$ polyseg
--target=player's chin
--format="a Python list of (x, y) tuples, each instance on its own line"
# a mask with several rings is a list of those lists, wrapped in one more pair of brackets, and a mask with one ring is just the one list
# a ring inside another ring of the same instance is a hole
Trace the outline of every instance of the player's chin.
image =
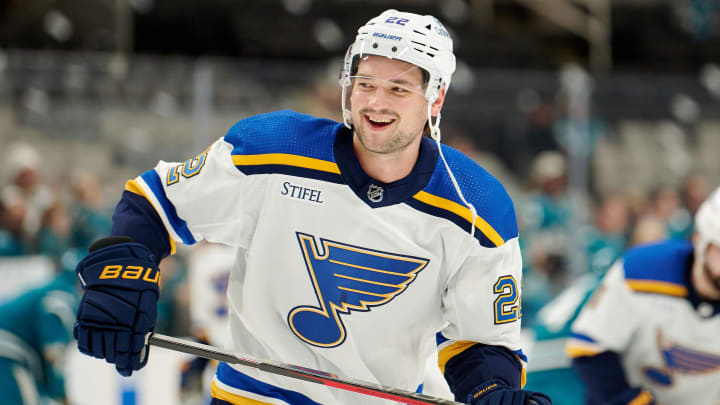
[(385, 154), (392, 153), (394, 149), (393, 150), (392, 143), (388, 140), (392, 137), (388, 136), (385, 136), (381, 133), (375, 133), (363, 131), (363, 133), (359, 136), (361, 145), (366, 151), (379, 154)]

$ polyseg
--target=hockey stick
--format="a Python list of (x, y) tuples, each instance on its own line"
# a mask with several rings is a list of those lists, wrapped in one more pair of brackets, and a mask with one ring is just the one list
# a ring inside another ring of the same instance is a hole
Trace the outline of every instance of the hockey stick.
[(268, 360), (259, 360), (244, 355), (242, 357), (212, 346), (176, 338), (160, 334), (152, 334), (149, 338), (149, 344), (156, 346), (205, 358), (232, 364), (239, 364), (259, 369), (268, 372), (332, 387), (413, 405), (462, 405), (459, 403), (427, 395), (340, 377), (327, 373), (294, 365)]

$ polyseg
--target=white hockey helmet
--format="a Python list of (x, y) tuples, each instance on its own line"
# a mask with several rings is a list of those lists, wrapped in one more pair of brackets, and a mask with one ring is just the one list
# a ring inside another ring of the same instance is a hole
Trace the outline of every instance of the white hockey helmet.
[(424, 94), (430, 105), (436, 100), (443, 86), (448, 90), (456, 65), (456, 61), (453, 51), (453, 42), (449, 33), (437, 19), (430, 15), (421, 15), (389, 9), (385, 11), (359, 28), (355, 41), (349, 46), (345, 58), (339, 84), (343, 87), (343, 115), (346, 123), (349, 127), (350, 112), (346, 107), (346, 89), (350, 85), (353, 69), (357, 67), (357, 59), (363, 55), (376, 55), (411, 63), (423, 69), (429, 75)]
[(697, 277), (699, 272), (704, 272), (706, 277), (711, 281), (716, 290), (720, 290), (720, 278), (713, 276), (706, 264), (706, 256), (708, 247), (711, 243), (720, 247), (720, 188), (712, 192), (700, 206), (695, 216), (695, 228), (694, 251), (695, 255), (693, 269), (693, 277)]
[(699, 237), (699, 247), (703, 253), (710, 243), (714, 244), (720, 247), (720, 187), (710, 194), (700, 206), (695, 216), (695, 231)]

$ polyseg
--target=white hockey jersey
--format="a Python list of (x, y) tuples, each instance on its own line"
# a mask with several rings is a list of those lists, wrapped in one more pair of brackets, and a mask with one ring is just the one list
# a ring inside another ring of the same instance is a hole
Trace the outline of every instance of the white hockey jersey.
[[(202, 239), (235, 247), (237, 252), (228, 287), (230, 335), (226, 348), (260, 358), (277, 360), (361, 380), (414, 391), (421, 385), (425, 362), (435, 349), (436, 333), (441, 332), (440, 367), (471, 342), (505, 346), (524, 359), (520, 349), (520, 303), (521, 263), (513, 204), (501, 184), (469, 158), (443, 145), (443, 152), (465, 196), (478, 210), (473, 232), (471, 211), (460, 201), (433, 141), (424, 138), (417, 164), (409, 176), (391, 184), (380, 183), (365, 175), (352, 150), (352, 132), (340, 123), (284, 111), (243, 119), (205, 152), (183, 163), (162, 163), (128, 183), (127, 190), (147, 197), (161, 218), (173, 242), (192, 244)], [(239, 366), (221, 363), (212, 386), (214, 397), (235, 403), (246, 397), (262, 403), (320, 404), (372, 404), (386, 401)]]
[(590, 356), (611, 350), (619, 354), (628, 384), (633, 387), (641, 387), (650, 391), (660, 405), (714, 405), (720, 402), (720, 304), (699, 301), (689, 280), (689, 265), (692, 254), (692, 245), (685, 241), (671, 241), (632, 249), (609, 271), (600, 287), (589, 300), (573, 325), (573, 337), (567, 347), (570, 357)]

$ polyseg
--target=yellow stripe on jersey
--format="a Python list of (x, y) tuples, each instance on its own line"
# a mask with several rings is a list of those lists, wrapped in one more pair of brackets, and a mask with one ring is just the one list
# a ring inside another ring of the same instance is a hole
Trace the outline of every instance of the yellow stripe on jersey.
[(628, 405), (648, 405), (654, 403), (654, 398), (652, 394), (648, 391), (647, 390), (643, 390), (633, 399), (629, 402), (628, 401)]
[(478, 343), (477, 342), (469, 341), (457, 341), (441, 349), (438, 354), (438, 365), (443, 375), (445, 371), (445, 367), (448, 361), (452, 358), (468, 349)]
[(133, 180), (128, 180), (125, 185), (125, 189), (135, 194), (141, 195), (147, 199), (147, 197), (144, 191), (138, 183), (137, 180), (131, 179)]
[(523, 388), (526, 384), (526, 377), (527, 379), (526, 373), (526, 369), (525, 364), (521, 357), (519, 355), (515, 354), (516, 357), (519, 362), (522, 366), (521, 375), (521, 380), (520, 387)]
[[(127, 181), (125, 185), (125, 190), (144, 197), (153, 207), (159, 215), (160, 212), (156, 206), (152, 202), (148, 197), (138, 182), (134, 179)], [(170, 247), (170, 254), (174, 255), (176, 251), (176, 244), (175, 242), (168, 232), (168, 236)]]
[(249, 155), (232, 155), (233, 163), (237, 166), (279, 165), (300, 167), (322, 171), (337, 174), (341, 173), (336, 163), (323, 160), (296, 155), (280, 153), (270, 153), (272, 154)]
[(636, 280), (628, 279), (625, 283), (634, 291), (648, 293), (656, 293), (679, 297), (685, 297), (688, 295), (688, 291), (685, 286), (678, 284), (661, 281)]
[(229, 402), (234, 405), (273, 405), (270, 403), (264, 402), (237, 395), (223, 390), (217, 385), (215, 381), (211, 381), (211, 394), (212, 398), (214, 398)]
[[(423, 191), (420, 191), (412, 197), (426, 204), (449, 211), (465, 219), (468, 223), (472, 223), (472, 215), (470, 210), (466, 207), (455, 202)], [(495, 229), (481, 217), (477, 216), (475, 225), (485, 236), (497, 246), (502, 246), (505, 242), (503, 239)]]
[(591, 357), (599, 354), (604, 351), (599, 349), (588, 347), (583, 345), (567, 344), (565, 351), (566, 355), (570, 358), (587, 357)]

